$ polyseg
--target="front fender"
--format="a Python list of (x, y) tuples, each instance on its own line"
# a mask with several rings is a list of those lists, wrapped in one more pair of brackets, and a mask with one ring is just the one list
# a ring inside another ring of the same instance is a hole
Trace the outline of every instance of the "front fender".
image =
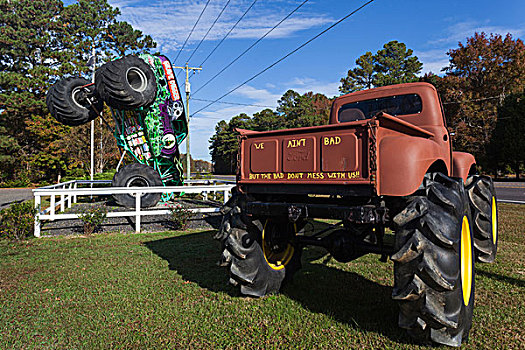
[[(422, 182), (425, 174), (432, 164), (439, 160), (446, 164), (444, 157), (442, 154), (443, 150), (439, 147), (437, 143), (429, 139), (418, 137), (412, 137), (406, 136), (391, 136), (383, 137), (379, 143), (378, 148), (378, 170), (377, 195), (400, 196), (405, 196), (411, 194), (416, 191)], [(449, 171), (447, 168), (447, 176)]]
[(461, 177), (463, 180), (465, 182), (469, 174), (471, 167), (476, 164), (475, 157), (471, 154), (463, 152), (453, 152), (452, 155), (453, 159), (452, 176), (455, 177)]

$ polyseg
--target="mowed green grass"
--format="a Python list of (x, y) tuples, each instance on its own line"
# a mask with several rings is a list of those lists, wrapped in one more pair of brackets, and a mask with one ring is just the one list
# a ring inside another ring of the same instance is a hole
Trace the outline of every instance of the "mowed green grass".
[[(381, 263), (375, 255), (366, 256), (345, 265), (326, 258), (320, 250), (310, 249), (303, 255), (303, 268), (282, 294), (258, 299), (240, 297), (237, 289), (227, 284), (226, 270), (215, 265), (220, 251), (210, 231), (185, 233), (173, 232), (153, 234), (121, 234), (35, 239), (22, 243), (0, 243), (0, 349), (98, 349), (102, 348), (157, 349), (193, 348), (268, 349), (344, 349), (418, 349), (427, 347), (414, 344), (397, 325), (397, 306), (391, 299), (393, 276), (393, 262)], [(499, 209), (500, 225), (500, 241), (497, 262), (491, 265), (477, 264), (476, 287), (476, 304), (473, 329), (466, 349), (514, 349), (525, 348), (525, 206), (501, 204)]]

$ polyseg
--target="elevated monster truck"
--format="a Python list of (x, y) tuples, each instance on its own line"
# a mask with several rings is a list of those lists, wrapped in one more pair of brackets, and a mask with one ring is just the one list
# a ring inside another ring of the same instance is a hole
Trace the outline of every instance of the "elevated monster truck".
[[(458, 346), (467, 339), (472, 323), (474, 300), (474, 259), (484, 262), (494, 262), (498, 242), (496, 198), (491, 178), (477, 175), (474, 156), (453, 151), (440, 100), (434, 87), (426, 83), (409, 83), (357, 92), (334, 99), (329, 125), (262, 132), (240, 130), (240, 145), (236, 192), (225, 206), (222, 226), (215, 238), (221, 242), (222, 252), (221, 264), (229, 268), (231, 284), (239, 285), (242, 294), (258, 297), (275, 292), (300, 268), (301, 251), (306, 246), (324, 247), (336, 261), (347, 262), (369, 253), (379, 254), (384, 262), (389, 257), (394, 263), (394, 284), (392, 296), (399, 304), (399, 326), (408, 330), (411, 335), (443, 344)], [(307, 220), (315, 218), (338, 219), (339, 223), (318, 232), (306, 229)], [(388, 227), (395, 235), (384, 234)]]
[[(46, 102), (52, 116), (65, 125), (74, 126), (85, 124), (101, 115), (104, 102), (109, 106), (115, 123), (114, 135), (120, 148), (131, 156), (136, 162), (123, 166), (115, 175), (111, 184), (115, 187), (143, 187), (169, 185), (182, 185), (183, 179), (178, 147), (185, 138), (188, 130), (185, 112), (176, 78), (169, 60), (164, 56), (154, 56), (146, 54), (138, 56), (126, 56), (106, 63), (96, 71), (94, 84), (82, 77), (70, 77), (57, 81), (47, 93)], [(157, 193), (143, 194), (141, 201), (141, 207), (154, 206), (160, 199), (167, 200), (170, 195)], [(114, 196), (117, 203), (130, 207), (134, 206), (135, 200), (131, 195), (121, 194)]]

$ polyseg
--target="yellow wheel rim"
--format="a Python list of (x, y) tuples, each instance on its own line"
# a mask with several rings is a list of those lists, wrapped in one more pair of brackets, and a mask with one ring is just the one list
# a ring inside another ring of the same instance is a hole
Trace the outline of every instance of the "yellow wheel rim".
[(464, 305), (468, 307), (472, 288), (472, 256), (471, 235), (469, 223), (467, 216), (464, 216), (462, 223), (460, 255), (460, 259), (461, 276), (463, 297)]
[(492, 234), (493, 244), (495, 245), (497, 241), (497, 210), (496, 201), (495, 197), (492, 197)]
[[(269, 244), (265, 239), (265, 233), (269, 220), (266, 220), (263, 230), (262, 235), (262, 246), (264, 257), (268, 265), (274, 270), (279, 270), (284, 269), (291, 260), (293, 256), (294, 252), (294, 247), (290, 244), (288, 244), (285, 250), (281, 252), (277, 253), (271, 251)], [(296, 233), (296, 226), (294, 223), (294, 233)]]

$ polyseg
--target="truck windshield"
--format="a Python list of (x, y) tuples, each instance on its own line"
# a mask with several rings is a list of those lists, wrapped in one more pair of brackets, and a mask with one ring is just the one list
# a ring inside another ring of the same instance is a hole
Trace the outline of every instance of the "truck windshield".
[(384, 112), (394, 116), (413, 114), (419, 114), (422, 110), (422, 101), (419, 95), (415, 94), (406, 94), (402, 95), (399, 95), (355, 102), (344, 105), (338, 110), (338, 122), (347, 122), (368, 119), (373, 117), (380, 112)]

